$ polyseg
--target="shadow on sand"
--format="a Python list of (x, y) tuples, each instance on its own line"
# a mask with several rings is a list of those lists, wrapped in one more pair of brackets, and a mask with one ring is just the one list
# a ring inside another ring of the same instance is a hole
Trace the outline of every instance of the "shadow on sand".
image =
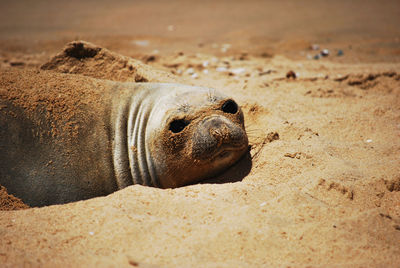
[(201, 184), (219, 184), (237, 182), (242, 181), (249, 173), (252, 167), (252, 159), (250, 154), (250, 150), (247, 151), (247, 152), (238, 162), (223, 173), (213, 178), (207, 179), (200, 182), (198, 183)]

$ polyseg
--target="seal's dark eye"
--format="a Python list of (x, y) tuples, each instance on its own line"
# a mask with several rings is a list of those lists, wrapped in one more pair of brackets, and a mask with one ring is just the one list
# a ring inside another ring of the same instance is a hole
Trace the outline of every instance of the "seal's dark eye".
[(229, 100), (225, 102), (222, 106), (222, 111), (226, 113), (229, 113), (234, 114), (238, 111), (238, 107), (236, 103), (232, 100)]
[(174, 133), (178, 133), (182, 131), (190, 122), (186, 120), (182, 119), (178, 119), (180, 120), (175, 120), (170, 123), (169, 130), (170, 130)]

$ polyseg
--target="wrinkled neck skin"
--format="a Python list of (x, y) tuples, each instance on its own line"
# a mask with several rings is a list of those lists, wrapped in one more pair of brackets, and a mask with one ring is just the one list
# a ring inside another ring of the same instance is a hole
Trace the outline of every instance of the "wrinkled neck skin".
[(160, 187), (159, 179), (156, 173), (155, 166), (151, 153), (146, 143), (148, 120), (157, 100), (154, 95), (159, 91), (155, 88), (152, 90), (129, 90), (126, 92), (117, 92), (122, 95), (117, 102), (113, 103), (112, 111), (115, 113), (113, 122), (114, 124), (114, 139), (112, 151), (113, 157), (114, 170), (118, 188), (121, 189), (133, 184), (139, 184), (149, 186)]

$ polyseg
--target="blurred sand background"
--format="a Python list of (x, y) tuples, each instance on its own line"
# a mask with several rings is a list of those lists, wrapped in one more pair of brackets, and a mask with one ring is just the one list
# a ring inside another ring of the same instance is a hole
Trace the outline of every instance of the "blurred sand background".
[[(394, 1), (164, 1), (0, 1), (0, 72), (28, 69), (38, 70), (45, 63), (52, 68), (39, 72), (60, 72), (121, 81), (134, 81), (134, 73), (124, 70), (119, 64), (126, 59), (139, 65), (143, 75), (150, 81), (173, 81), (216, 88), (234, 97), (244, 110), (251, 149), (252, 169), (243, 180), (235, 183), (203, 184), (165, 190), (139, 186), (132, 186), (107, 196), (70, 204), (20, 210), (25, 205), (0, 189), (0, 266), (87, 267), (277, 267), (400, 267), (400, 1)], [(50, 59), (72, 40), (87, 40), (115, 56), (63, 62), (55, 66)], [(319, 55), (324, 48), (330, 52), (326, 57)], [(140, 60), (147, 65), (142, 65), (132, 59)]]

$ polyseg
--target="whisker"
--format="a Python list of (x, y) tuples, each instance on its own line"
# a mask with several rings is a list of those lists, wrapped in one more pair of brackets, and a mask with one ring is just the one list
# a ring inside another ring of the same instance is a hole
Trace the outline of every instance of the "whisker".
[(215, 93), (215, 89), (211, 88), (209, 88), (208, 91), (207, 96), (209, 101), (211, 102), (215, 102), (216, 100)]

